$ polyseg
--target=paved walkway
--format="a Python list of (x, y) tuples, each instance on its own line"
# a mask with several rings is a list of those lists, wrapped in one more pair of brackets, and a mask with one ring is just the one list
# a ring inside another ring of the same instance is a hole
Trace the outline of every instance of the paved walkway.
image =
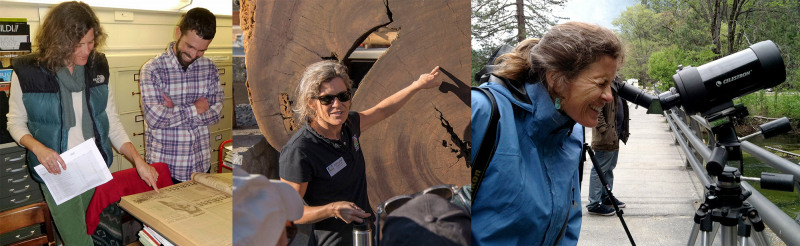
[[(692, 171), (685, 168), (683, 154), (670, 133), (668, 124), (662, 115), (645, 115), (646, 109), (631, 107), (630, 136), (627, 146), (621, 144), (618, 163), (614, 172), (614, 185), (613, 194), (620, 200), (627, 204), (623, 217), (637, 245), (686, 245), (693, 222), (695, 204), (702, 199), (703, 188)], [(583, 222), (578, 245), (631, 245), (617, 216), (605, 216), (589, 215), (585, 206), (588, 202), (589, 177), (592, 163), (588, 160), (584, 169), (584, 180), (581, 187), (583, 211)], [(591, 129), (587, 129), (586, 142), (591, 142)]]

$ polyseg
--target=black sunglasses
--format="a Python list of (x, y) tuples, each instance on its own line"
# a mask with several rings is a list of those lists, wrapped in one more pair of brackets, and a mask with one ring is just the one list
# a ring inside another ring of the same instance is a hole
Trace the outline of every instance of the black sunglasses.
[(415, 197), (425, 194), (434, 194), (443, 198), (448, 201), (457, 205), (463, 209), (469, 214), (471, 214), (471, 204), (464, 195), (460, 192), (458, 187), (454, 185), (437, 185), (426, 189), (424, 191), (410, 195), (399, 195), (391, 198), (377, 207), (376, 232), (376, 239), (374, 245), (379, 246), (380, 238), (380, 221), (387, 219), (389, 214), (404, 205)]
[(329, 105), (333, 102), (334, 98), (339, 98), (337, 99), (341, 102), (346, 102), (350, 100), (351, 98), (351, 94), (349, 90), (348, 91), (344, 91), (339, 93), (335, 95), (327, 95), (314, 97), (314, 99), (318, 99), (322, 105)]

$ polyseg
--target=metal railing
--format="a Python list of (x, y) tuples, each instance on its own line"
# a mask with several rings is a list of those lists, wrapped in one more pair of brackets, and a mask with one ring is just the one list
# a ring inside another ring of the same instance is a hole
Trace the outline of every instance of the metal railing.
[[(707, 162), (711, 154), (711, 148), (716, 145), (716, 139), (705, 119), (697, 115), (688, 115), (677, 107), (669, 110), (665, 110), (663, 114), (670, 126), (672, 134), (687, 158), (686, 162), (692, 169), (705, 188), (714, 180), (709, 176), (703, 164)], [(788, 245), (800, 245), (800, 226), (790, 217), (745, 181), (741, 181), (741, 185), (745, 189), (753, 193), (746, 201), (756, 208), (766, 225), (784, 242)], [(793, 175), (795, 182), (796, 189), (800, 180), (800, 166), (782, 158), (747, 141), (741, 141), (741, 149), (761, 161), (784, 173)]]

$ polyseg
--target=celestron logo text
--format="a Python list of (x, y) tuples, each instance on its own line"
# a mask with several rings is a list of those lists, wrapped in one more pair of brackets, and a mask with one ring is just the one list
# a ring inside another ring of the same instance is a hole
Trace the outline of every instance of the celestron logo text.
[(734, 81), (744, 77), (749, 76), (752, 71), (753, 70), (749, 70), (749, 71), (743, 73), (726, 79), (722, 81), (717, 81), (716, 85), (719, 87), (724, 84), (726, 84)]

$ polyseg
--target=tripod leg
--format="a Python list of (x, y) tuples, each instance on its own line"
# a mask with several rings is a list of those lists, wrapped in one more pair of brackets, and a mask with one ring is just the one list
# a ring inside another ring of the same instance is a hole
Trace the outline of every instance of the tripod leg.
[(700, 228), (699, 224), (695, 223), (693, 225), (689, 240), (687, 246), (694, 246), (696, 243), (697, 238), (700, 233)]
[(717, 235), (719, 231), (721, 224), (717, 222), (714, 222), (712, 231), (709, 238), (708, 239), (708, 245), (714, 244), (713, 243), (714, 239)]
[(754, 229), (753, 233), (754, 237), (753, 237), (756, 243), (756, 245), (766, 246), (770, 246), (770, 244), (763, 232), (764, 231), (755, 231)]
[(733, 226), (723, 226), (721, 232), (722, 230), (722, 236), (721, 234), (722, 240), (722, 246), (732, 246), (736, 245), (737, 239), (737, 228)]
[(711, 246), (713, 237), (712, 238), (710, 232), (704, 231), (702, 231), (701, 234), (701, 245), (704, 246)]

